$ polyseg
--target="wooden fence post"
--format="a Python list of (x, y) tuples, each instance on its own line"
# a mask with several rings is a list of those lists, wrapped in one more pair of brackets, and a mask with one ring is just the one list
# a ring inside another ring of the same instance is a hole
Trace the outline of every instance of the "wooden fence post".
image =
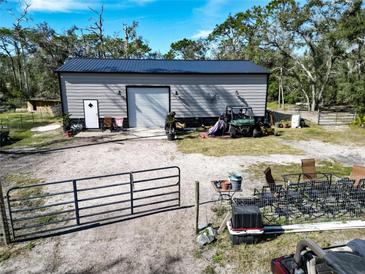
[(199, 194), (200, 196), (199, 187), (199, 181), (195, 181), (195, 216), (196, 214), (195, 223), (195, 230), (197, 235), (199, 231), (199, 201), (200, 199)]
[(0, 224), (2, 228), (3, 240), (5, 244), (9, 244), (11, 242), (10, 237), (10, 235), (8, 223), (5, 206), (5, 203), (3, 194), (2, 189), (2, 185), (0, 181), (0, 214), (1, 224)]

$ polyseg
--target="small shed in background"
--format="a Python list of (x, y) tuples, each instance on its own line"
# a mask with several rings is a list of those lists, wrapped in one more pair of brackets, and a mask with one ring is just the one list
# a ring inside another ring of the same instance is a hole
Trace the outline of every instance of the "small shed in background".
[(40, 98), (32, 98), (27, 101), (27, 111), (30, 112), (37, 112), (46, 113), (52, 116), (56, 116), (61, 115), (61, 101), (59, 100)]

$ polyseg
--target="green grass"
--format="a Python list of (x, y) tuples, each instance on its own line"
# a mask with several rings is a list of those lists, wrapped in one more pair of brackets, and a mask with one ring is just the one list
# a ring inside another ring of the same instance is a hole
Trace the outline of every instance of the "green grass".
[(15, 257), (25, 252), (28, 252), (33, 249), (38, 241), (30, 241), (30, 242), (22, 244), (21, 243), (14, 245), (0, 245), (0, 263), (5, 261), (12, 257)]
[(279, 139), (286, 141), (303, 141), (316, 140), (321, 141), (326, 143), (343, 144), (353, 144), (363, 146), (365, 145), (365, 128), (358, 127), (354, 126), (345, 127), (337, 130), (320, 126), (313, 123), (309, 123), (309, 127), (305, 128), (295, 129), (288, 128), (284, 129), (284, 128), (277, 129)]
[[(285, 255), (288, 255), (295, 252), (297, 242), (304, 238), (308, 238), (313, 240), (323, 247), (338, 244), (338, 242), (347, 241), (356, 238), (365, 238), (365, 230), (358, 229), (358, 230), (336, 231), (317, 232), (289, 234), (284, 234), (275, 238), (269, 239), (258, 244), (248, 245), (243, 244), (235, 246), (232, 245), (227, 232), (219, 236), (217, 241), (211, 245), (215, 252), (215, 254), (219, 254), (219, 258), (224, 258), (225, 263), (232, 265), (235, 267), (234, 273), (270, 273), (270, 264), (272, 259)], [(218, 257), (214, 257), (211, 259), (214, 264)]]
[(12, 255), (10, 251), (6, 249), (1, 251), (0, 252), (0, 262), (2, 262), (8, 260), (11, 256)]
[(223, 252), (217, 251), (212, 257), (212, 262), (221, 266), (225, 265), (224, 264), (223, 261), (224, 263), (224, 256)]
[(57, 221), (58, 220), (56, 215), (48, 215), (50, 216), (46, 216), (38, 218), (38, 220), (37, 220), (39, 224), (47, 224), (51, 222)]
[[(283, 164), (279, 164), (267, 162), (260, 163), (248, 166), (247, 170), (249, 174), (250, 180), (256, 180), (265, 181), (264, 173), (263, 172), (267, 167), (271, 167), (272, 174), (275, 180), (282, 181), (282, 174), (290, 174), (301, 173), (301, 164), (298, 160), (298, 163)], [(330, 173), (336, 174), (337, 176), (342, 177), (348, 176), (351, 172), (351, 167), (346, 166), (338, 162), (334, 161), (330, 161), (326, 160), (327, 161), (316, 161), (316, 168), (317, 172)]]
[(223, 216), (227, 213), (229, 209), (226, 206), (217, 204), (218, 205), (213, 206), (211, 209), (219, 219), (221, 217)]
[(41, 182), (43, 180), (36, 178), (34, 178), (30, 177), (30, 174), (24, 173), (10, 173), (4, 177), (4, 181), (9, 185), (21, 186), (26, 185), (36, 184)]
[(3, 147), (7, 148), (31, 147), (37, 148), (38, 147), (44, 147), (55, 144), (59, 144), (64, 143), (70, 141), (70, 139), (66, 138), (63, 133), (61, 129), (50, 132), (38, 133), (34, 133), (29, 130), (24, 131), (20, 131), (16, 130), (10, 132), (10, 137), (13, 143)]
[(199, 247), (197, 247), (194, 251), (193, 255), (195, 257), (193, 258), (201, 259), (202, 257), (202, 249)]
[(203, 139), (199, 137), (198, 131), (190, 134), (183, 136), (177, 141), (178, 149), (184, 153), (199, 153), (210, 156), (244, 155), (257, 155), (280, 154), (302, 154), (302, 151), (281, 143), (277, 137), (272, 135), (260, 138), (254, 138), (248, 137), (238, 138), (220, 137)]
[[(3, 178), (6, 186), (11, 187), (32, 185), (37, 184), (42, 182), (42, 179), (33, 178), (27, 174), (9, 174)], [(47, 193), (44, 190), (43, 186), (36, 186), (34, 187), (17, 189), (10, 192), (11, 199), (23, 199), (40, 196)], [(28, 225), (32, 225), (36, 224), (47, 225), (51, 223), (59, 220), (57, 213), (60, 211), (53, 209), (45, 213), (53, 214), (54, 215), (43, 216), (29, 221)], [(30, 208), (42, 206), (47, 202), (47, 198), (36, 198), (27, 200), (17, 201), (15, 205), (17, 209), (24, 208)], [(32, 244), (26, 247), (32, 250)], [(36, 212), (29, 212), (30, 215), (35, 214), (37, 215)], [(46, 209), (42, 209), (42, 211), (47, 211)], [(27, 223), (22, 223), (23, 226)]]
[(6, 126), (10, 131), (9, 135), (11, 140), (10, 144), (4, 146), (5, 148), (26, 147), (31, 147), (44, 146), (56, 143), (68, 141), (63, 135), (62, 130), (59, 130), (51, 132), (39, 133), (35, 133), (30, 130), (31, 128), (45, 125), (57, 122), (61, 124), (62, 118), (58, 117), (51, 117), (51, 116), (38, 113), (32, 113), (24, 112), (22, 113), (9, 112), (5, 113), (0, 113), (0, 125)]
[[(43, 182), (41, 179), (31, 177), (29, 174), (18, 174), (12, 173), (5, 176), (3, 180), (7, 186), (11, 187), (18, 186), (24, 186), (36, 184)], [(13, 196), (11, 197), (19, 199), (32, 197), (41, 195), (43, 192), (42, 187), (33, 187), (31, 188), (18, 189), (10, 193)], [(33, 207), (42, 205), (45, 202), (41, 199), (34, 199), (30, 200), (27, 200), (19, 202), (19, 207)]]
[(272, 135), (259, 138), (244, 137), (232, 139), (227, 136), (223, 137), (209, 138), (203, 139), (199, 137), (199, 131), (180, 136), (177, 142), (178, 149), (184, 153), (198, 153), (210, 156), (245, 155), (293, 154), (298, 155), (305, 153), (300, 150), (292, 147), (286, 142), (291, 141), (307, 141), (314, 140), (336, 144), (365, 146), (365, 128), (362, 128), (353, 126), (336, 129), (326, 128), (309, 122), (310, 127), (297, 129), (285, 128), (275, 129), (279, 136)]
[(31, 241), (29, 242), (25, 245), (25, 247), (27, 250), (31, 250), (36, 246), (35, 242)]
[(210, 265), (208, 265), (203, 271), (202, 273), (205, 274), (215, 274), (216, 272), (214, 267)]
[[(279, 109), (277, 101), (272, 101), (267, 103), (267, 108), (271, 110), (277, 110)], [(293, 104), (284, 104), (284, 110), (292, 109), (296, 106)]]
[(48, 114), (33, 112), (35, 113), (27, 112), (20, 112), (22, 113), (14, 112), (6, 112), (4, 113), (0, 113), (0, 125), (4, 125), (11, 129), (24, 130), (30, 129), (33, 127), (39, 126), (47, 124), (54, 122), (61, 122), (63, 118), (57, 117), (52, 117)]

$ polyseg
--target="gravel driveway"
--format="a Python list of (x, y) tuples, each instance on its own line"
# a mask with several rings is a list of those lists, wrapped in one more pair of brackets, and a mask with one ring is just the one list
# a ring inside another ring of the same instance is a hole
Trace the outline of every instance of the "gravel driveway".
[[(31, 250), (0, 263), (0, 272), (5, 273), (23, 272), (28, 273), (98, 273), (102, 272), (113, 273), (199, 273), (209, 264), (205, 260), (194, 257), (195, 244), (194, 229), (194, 207), (186, 208), (157, 214), (42, 240)], [(176, 165), (181, 168), (181, 206), (194, 205), (194, 182), (198, 180), (201, 184), (201, 202), (217, 199), (209, 184), (209, 180), (226, 176), (229, 171), (241, 170), (251, 164), (261, 162), (273, 162), (282, 163), (299, 162), (303, 156), (285, 155), (212, 157), (196, 154), (183, 154), (177, 151), (175, 143), (164, 140), (145, 139), (141, 140), (129, 140), (55, 151), (50, 153), (12, 156), (0, 154), (2, 164), (0, 168), (1, 174), (13, 170), (32, 171), (35, 177), (51, 181), (91, 176)], [(212, 213), (210, 209), (212, 202), (201, 206), (201, 222), (206, 224)], [(253, 188), (264, 182), (244, 182), (244, 191), (241, 195), (251, 194)], [(320, 150), (316, 142), (316, 158), (328, 159), (325, 143)], [(358, 148), (355, 159), (364, 162), (365, 148)], [(347, 164), (351, 156), (351, 150), (340, 149), (341, 153), (348, 151), (349, 155), (345, 157)], [(330, 158), (336, 158), (334, 147), (330, 147), (331, 151)]]

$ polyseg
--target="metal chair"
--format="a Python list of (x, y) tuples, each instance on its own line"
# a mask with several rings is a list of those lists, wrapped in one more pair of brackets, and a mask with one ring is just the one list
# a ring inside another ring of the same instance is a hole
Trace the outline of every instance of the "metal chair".
[(270, 203), (274, 202), (279, 193), (283, 190), (283, 186), (281, 185), (277, 185), (275, 180), (272, 175), (271, 168), (269, 167), (264, 170), (266, 182), (268, 186), (263, 186), (261, 190), (259, 190), (255, 188), (254, 191), (254, 196), (259, 197), (263, 199), (268, 203)]
[(112, 130), (113, 126), (112, 119), (112, 117), (104, 117), (103, 122), (103, 124), (102, 129), (104, 130), (108, 129)]
[(315, 159), (302, 159), (301, 162), (302, 173), (286, 174), (282, 175), (283, 178), (286, 183), (290, 183), (292, 178), (298, 183), (301, 182), (309, 181), (324, 180), (331, 182), (332, 180), (332, 176), (334, 176), (330, 173), (317, 172), (315, 165)]
[(355, 186), (357, 187), (360, 183), (361, 180), (365, 180), (365, 166), (355, 165), (354, 166), (353, 164), (352, 169), (350, 176), (348, 178), (355, 181)]
[(301, 166), (302, 170), (303, 178), (307, 180), (312, 180), (317, 178), (315, 163), (315, 159), (302, 159), (301, 162)]

